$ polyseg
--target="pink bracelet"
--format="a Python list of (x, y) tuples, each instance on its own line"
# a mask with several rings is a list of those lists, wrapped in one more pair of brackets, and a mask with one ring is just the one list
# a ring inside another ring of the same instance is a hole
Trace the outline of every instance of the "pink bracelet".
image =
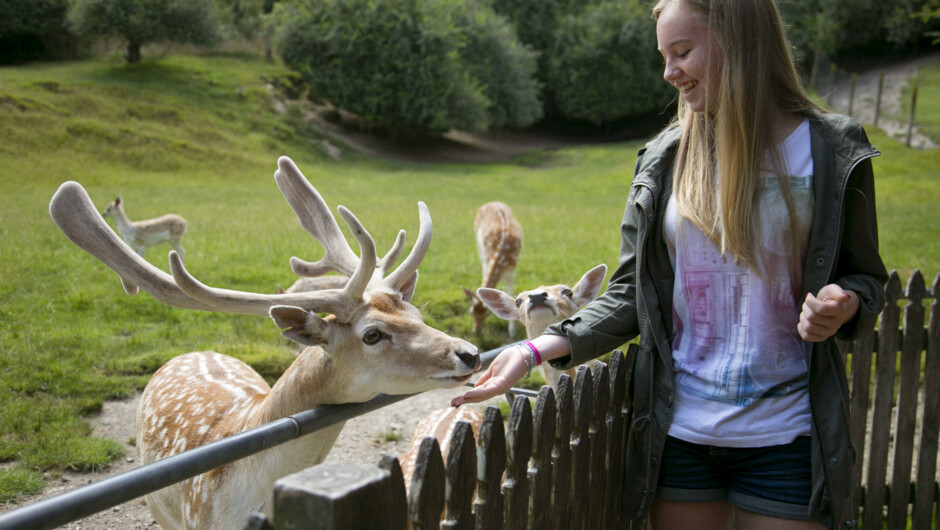
[(542, 360), (539, 350), (529, 341), (525, 341), (524, 344), (530, 351), (535, 357), (536, 365), (541, 365), (543, 361)]

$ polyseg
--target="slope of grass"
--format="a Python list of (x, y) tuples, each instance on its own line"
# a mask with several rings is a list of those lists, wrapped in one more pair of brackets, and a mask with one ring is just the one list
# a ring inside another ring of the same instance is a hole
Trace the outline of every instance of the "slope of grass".
[[(510, 204), (524, 229), (524, 245), (514, 285), (521, 290), (546, 282), (573, 282), (598, 262), (616, 267), (620, 222), (637, 151), (644, 141), (566, 148), (541, 159), (537, 166), (508, 163), (464, 164), (404, 164), (345, 155), (340, 163), (319, 154), (317, 132), (303, 123), (295, 112), (277, 113), (265, 80), (287, 73), (281, 66), (249, 56), (173, 56), (132, 66), (115, 59), (0, 69), (0, 279), (0, 460), (8, 463), (0, 473), (0, 503), (41, 487), (41, 471), (100, 468), (120, 455), (115, 441), (89, 437), (88, 416), (100, 410), (103, 401), (133, 395), (165, 360), (190, 350), (211, 349), (244, 358), (272, 382), (292, 360), (294, 349), (267, 319), (190, 311), (163, 306), (144, 293), (134, 297), (124, 296), (117, 275), (70, 243), (53, 224), (47, 212), (49, 198), (64, 180), (80, 181), (100, 209), (121, 193), (130, 219), (143, 219), (174, 211), (190, 221), (184, 241), (188, 269), (209, 285), (271, 293), (295, 280), (287, 264), (292, 254), (311, 261), (322, 255), (318, 245), (300, 227), (271, 179), (279, 155), (290, 155), (331, 206), (347, 205), (372, 233), (382, 254), (403, 227), (412, 241), (417, 231), (417, 200), (427, 202), (434, 220), (434, 239), (423, 266), (415, 300), (431, 325), (467, 338), (486, 350), (505, 341), (505, 324), (491, 316), (483, 336), (474, 337), (461, 286), (476, 287), (480, 272), (472, 230), (474, 212), (485, 201), (500, 200)], [(872, 130), (872, 140), (885, 155), (875, 160), (882, 249), (887, 265), (907, 273), (918, 267), (931, 277), (940, 269), (940, 223), (931, 202), (940, 185), (934, 175), (940, 151), (914, 152)], [(165, 270), (168, 245), (148, 250), (147, 260)]]

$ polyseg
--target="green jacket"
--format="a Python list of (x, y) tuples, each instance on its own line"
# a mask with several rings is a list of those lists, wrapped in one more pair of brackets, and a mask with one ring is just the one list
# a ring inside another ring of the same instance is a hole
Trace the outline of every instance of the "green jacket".
[[(620, 263), (610, 278), (608, 290), (569, 319), (549, 328), (548, 333), (567, 336), (572, 354), (551, 363), (562, 369), (588, 361), (639, 336), (639, 353), (636, 359), (631, 384), (633, 419), (627, 443), (622, 509), (637, 521), (645, 518), (656, 491), (661, 454), (673, 414), (672, 299), (674, 276), (663, 234), (663, 222), (672, 184), (672, 166), (680, 134), (677, 126), (663, 131), (640, 151), (621, 226)], [(859, 294), (860, 306), (857, 317), (840, 328), (837, 337), (848, 340), (873, 327), (883, 306), (887, 271), (879, 256), (872, 159), (880, 153), (871, 146), (862, 127), (852, 119), (834, 114), (810, 115), (814, 182), (815, 210), (803, 268), (803, 291), (817, 293), (825, 284), (834, 283)], [(856, 454), (850, 439), (848, 389), (845, 366), (833, 338), (817, 343), (804, 343), (809, 361), (809, 386), (813, 423), (812, 430), (813, 488), (810, 515), (831, 528), (852, 528), (852, 469)]]

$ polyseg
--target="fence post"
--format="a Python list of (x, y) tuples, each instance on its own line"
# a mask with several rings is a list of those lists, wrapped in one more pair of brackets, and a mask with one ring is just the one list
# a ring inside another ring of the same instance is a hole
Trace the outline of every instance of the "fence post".
[(421, 441), (417, 455), (411, 489), (408, 495), (408, 518), (414, 530), (438, 529), (445, 503), (445, 487), (444, 466), (439, 445), (436, 438), (430, 437), (425, 437)]
[(910, 148), (912, 136), (912, 131), (914, 120), (915, 110), (917, 95), (917, 91), (918, 87), (916, 86), (912, 89), (911, 105), (908, 123), (906, 142), (906, 146)]
[(512, 404), (511, 412), (506, 439), (507, 447), (507, 461), (504, 481), (502, 487), (502, 492), (504, 499), (505, 514), (504, 519), (505, 529), (522, 530), (527, 528), (529, 501), (528, 463), (532, 453), (533, 429), (533, 423), (530, 404), (528, 398), (523, 396), (517, 396)]
[[(278, 480), (275, 484), (274, 499), (274, 527), (278, 529), (345, 530), (351, 528), (364, 528), (390, 530), (402, 530), (393, 526), (389, 514), (393, 514), (390, 473), (372, 465), (331, 463), (317, 465)], [(370, 506), (366, 511), (362, 506)]]
[(473, 499), (476, 487), (476, 446), (472, 428), (469, 423), (460, 420), (454, 428), (447, 456), (445, 478), (445, 516), (440, 525), (441, 530), (472, 530), (474, 525), (473, 512)]
[(568, 530), (568, 523), (570, 511), (571, 498), (568, 492), (572, 475), (572, 454), (570, 440), (573, 427), (574, 406), (573, 395), (573, 382), (569, 374), (563, 374), (559, 377), (556, 398), (556, 419), (555, 438), (552, 451), (552, 508), (551, 526), (552, 530)]
[(544, 530), (550, 528), (552, 511), (552, 481), (553, 471), (551, 463), (553, 446), (555, 438), (556, 420), (556, 405), (554, 392), (550, 386), (546, 385), (541, 388), (536, 402), (533, 420), (533, 452), (531, 462), (527, 473), (530, 485), (529, 511), (532, 515), (531, 530)]
[(884, 80), (884, 71), (881, 71), (879, 75), (879, 79), (876, 100), (876, 104), (874, 118), (874, 126), (877, 127), (879, 119)]
[(570, 509), (567, 528), (574, 530), (587, 530), (586, 514), (588, 513), (588, 505), (591, 501), (594, 494), (589, 491), (590, 478), (591, 446), (592, 442), (589, 431), (593, 406), (593, 378), (590, 369), (584, 365), (580, 365), (577, 371), (574, 387), (574, 406), (573, 425), (570, 439), (572, 475), (568, 487), (570, 499)]
[(853, 116), (855, 90), (857, 81), (857, 73), (851, 73), (850, 89), (847, 115)]
[(474, 504), (475, 526), (478, 530), (503, 530), (503, 499), (500, 487), (501, 478), (505, 469), (506, 457), (506, 442), (502, 416), (498, 408), (489, 405), (485, 411), (477, 442), (477, 497)]
[(924, 404), (922, 419), (923, 426), (919, 446), (917, 476), (911, 526), (912, 530), (929, 529), (940, 511), (940, 504), (937, 500), (936, 471), (937, 467), (938, 433), (936, 426), (940, 425), (940, 300), (937, 296), (940, 291), (940, 272), (933, 281), (932, 292), (934, 299), (931, 305), (924, 373), (924, 386), (923, 390)]

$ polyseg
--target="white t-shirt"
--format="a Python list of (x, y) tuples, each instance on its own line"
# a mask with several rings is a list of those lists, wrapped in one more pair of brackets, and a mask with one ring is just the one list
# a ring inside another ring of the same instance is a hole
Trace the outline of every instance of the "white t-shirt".
[[(792, 252), (788, 211), (775, 176), (765, 174), (759, 192), (759, 260), (765, 273), (762, 277), (725, 255), (693, 224), (680, 216), (673, 200), (669, 201), (664, 228), (676, 277), (673, 294), (675, 389), (674, 419), (668, 435), (694, 443), (728, 447), (756, 447), (785, 444), (811, 432), (811, 416), (808, 392), (808, 365), (803, 342), (798, 334), (799, 309), (803, 300), (801, 270), (792, 271)], [(786, 166), (797, 218), (798, 263), (802, 264), (814, 207), (809, 121), (805, 120), (783, 143), (781, 151)]]

